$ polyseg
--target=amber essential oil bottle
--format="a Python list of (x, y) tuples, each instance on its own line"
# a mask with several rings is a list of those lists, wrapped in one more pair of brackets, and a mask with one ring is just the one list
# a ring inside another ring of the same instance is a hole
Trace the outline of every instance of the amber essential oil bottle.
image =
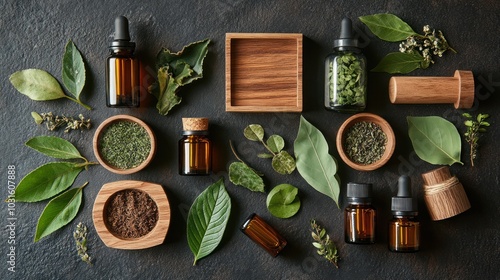
[(417, 203), (411, 194), (411, 182), (409, 177), (403, 174), (398, 181), (398, 191), (397, 196), (392, 197), (392, 204), (391, 209), (393, 213), (393, 218), (389, 224), (389, 242), (388, 246), (390, 251), (397, 252), (415, 252), (419, 250), (420, 246), (420, 224), (417, 218), (418, 213), (417, 210)]
[(130, 41), (128, 18), (120, 16), (115, 19), (115, 30), (114, 39), (109, 48), (111, 53), (106, 62), (106, 105), (109, 107), (139, 107), (140, 103), (140, 86), (139, 61), (134, 57), (135, 43)]
[(247, 219), (241, 227), (240, 230), (251, 239), (258, 244), (274, 257), (276, 257), (283, 249), (286, 246), (287, 242), (279, 233), (262, 219), (257, 214), (253, 213)]
[(178, 141), (179, 153), (179, 175), (209, 175), (212, 170), (212, 143), (208, 136), (208, 118), (182, 118), (183, 126), (183, 137)]
[(344, 211), (345, 242), (353, 244), (371, 244), (375, 243), (376, 214), (376, 210), (372, 205), (372, 184), (356, 183), (347, 183), (347, 200), (348, 204)]

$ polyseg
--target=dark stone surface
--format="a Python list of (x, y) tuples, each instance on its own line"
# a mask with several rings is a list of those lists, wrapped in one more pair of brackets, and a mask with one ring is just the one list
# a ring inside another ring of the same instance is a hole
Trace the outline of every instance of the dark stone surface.
[[(97, 166), (81, 173), (74, 185), (88, 181), (81, 211), (71, 224), (37, 243), (32, 243), (38, 217), (46, 203), (15, 203), (15, 273), (8, 271), (8, 203), (0, 204), (1, 225), (0, 248), (1, 278), (42, 279), (284, 279), (495, 279), (499, 274), (500, 242), (498, 216), (500, 205), (498, 150), (496, 140), (500, 138), (498, 110), (500, 43), (498, 34), (500, 2), (492, 0), (468, 1), (307, 1), (246, 1), (242, 0), (194, 1), (69, 1), (22, 1), (2, 0), (0, 20), (0, 72), (1, 144), (3, 148), (0, 167), (1, 186), (0, 197), (7, 197), (7, 167), (14, 164), (18, 183), (22, 176), (50, 159), (27, 148), (22, 144), (35, 135), (59, 135), (75, 144), (85, 157), (93, 159), (92, 140), (95, 127), (107, 117), (123, 113), (139, 117), (152, 126), (158, 138), (158, 152), (151, 166), (138, 174), (119, 176)], [(226, 32), (287, 32), (304, 34), (304, 116), (325, 134), (334, 157), (339, 158), (335, 148), (336, 131), (348, 115), (325, 111), (323, 107), (323, 59), (331, 51), (343, 15), (351, 16), (363, 40), (370, 67), (374, 66), (386, 53), (397, 50), (397, 45), (379, 41), (357, 20), (358, 16), (383, 12), (395, 13), (417, 30), (427, 23), (442, 30), (458, 54), (447, 54), (427, 70), (414, 71), (411, 75), (452, 76), (455, 69), (473, 69), (476, 80), (476, 101), (472, 113), (487, 112), (493, 125), (482, 140), (477, 167), (470, 168), (465, 145), (462, 158), (466, 165), (452, 165), (451, 170), (464, 185), (472, 206), (469, 211), (447, 220), (436, 222), (430, 220), (423, 198), (421, 174), (437, 167), (420, 160), (414, 154), (407, 133), (406, 116), (439, 115), (451, 121), (462, 131), (461, 111), (449, 105), (391, 105), (387, 97), (388, 74), (369, 73), (368, 111), (383, 116), (393, 127), (397, 140), (396, 151), (387, 165), (373, 172), (357, 172), (340, 163), (343, 196), (347, 181), (374, 183), (374, 203), (378, 208), (378, 243), (368, 246), (347, 245), (343, 241), (343, 215), (332, 200), (310, 188), (297, 172), (287, 176), (276, 175), (267, 161), (255, 158), (254, 154), (261, 151), (261, 146), (246, 141), (240, 132), (250, 123), (262, 123), (268, 134), (283, 135), (290, 153), (298, 128), (299, 114), (283, 113), (225, 113), (224, 37)], [(153, 64), (156, 53), (164, 46), (176, 51), (188, 43), (206, 38), (213, 39), (205, 65), (204, 78), (182, 89), (183, 102), (167, 116), (161, 116), (155, 111), (153, 99), (145, 94), (141, 109), (111, 109), (105, 107), (104, 64), (113, 30), (113, 18), (123, 14), (130, 19), (132, 38), (137, 42), (137, 53), (147, 67), (148, 81), (154, 78)], [(220, 176), (227, 177), (226, 168), (233, 157), (227, 144), (229, 139), (233, 140), (242, 156), (255, 168), (264, 172), (266, 185), (271, 187), (281, 183), (290, 183), (300, 188), (302, 208), (295, 217), (284, 220), (272, 217), (266, 209), (264, 195), (250, 192), (225, 181), (234, 207), (222, 242), (213, 254), (192, 266), (193, 258), (186, 241), (186, 214), (195, 197)], [(162, 184), (168, 194), (172, 209), (172, 222), (165, 244), (150, 249), (131, 251), (106, 248), (96, 234), (91, 217), (93, 202), (103, 183), (124, 179), (144, 180)], [(95, 109), (89, 112), (69, 101), (34, 102), (17, 92), (8, 81), (9, 75), (17, 70), (35, 68), (47, 70), (60, 80), (61, 57), (67, 40), (72, 38), (84, 56), (88, 74), (83, 100)], [(422, 251), (414, 254), (398, 254), (387, 251), (387, 223), (390, 218), (390, 198), (395, 192), (395, 184), (399, 174), (409, 174), (413, 180), (413, 191), (418, 197), (422, 230)], [(180, 138), (181, 116), (205, 116), (210, 118), (216, 158), (214, 175), (207, 177), (182, 177), (177, 174), (176, 142)], [(275, 260), (240, 232), (237, 228), (252, 211), (258, 213), (288, 239), (290, 245)], [(95, 126), (91, 131), (80, 133), (49, 132), (33, 123), (30, 111), (75, 115), (82, 113), (92, 118)], [(327, 228), (339, 248), (341, 259), (340, 270), (318, 257), (310, 243), (309, 222), (314, 217)], [(90, 268), (76, 257), (72, 232), (80, 220), (90, 228), (88, 245), (90, 254), (96, 259)]]

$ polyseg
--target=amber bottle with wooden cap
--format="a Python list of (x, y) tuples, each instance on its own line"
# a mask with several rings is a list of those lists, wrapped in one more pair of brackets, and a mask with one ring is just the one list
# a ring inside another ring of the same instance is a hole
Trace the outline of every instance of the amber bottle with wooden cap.
[(258, 244), (274, 257), (276, 257), (283, 249), (287, 245), (287, 241), (273, 228), (262, 219), (257, 214), (253, 213), (247, 219), (241, 227), (240, 230), (251, 239)]
[(411, 185), (410, 178), (404, 174), (398, 181), (398, 192), (396, 196), (392, 198), (392, 204), (391, 209), (393, 214), (393, 218), (389, 224), (389, 241), (388, 246), (390, 251), (397, 252), (415, 252), (419, 250), (420, 246), (420, 223), (417, 219), (418, 212), (417, 209), (417, 203), (411, 194)]
[(345, 242), (355, 244), (370, 244), (375, 243), (376, 215), (376, 210), (371, 202), (372, 184), (358, 183), (347, 183), (347, 198), (348, 206), (344, 209)]
[(208, 128), (208, 118), (182, 118), (183, 126), (183, 138), (179, 140), (178, 144), (179, 150), (179, 175), (209, 175), (212, 169), (212, 143), (208, 136), (209, 133)]

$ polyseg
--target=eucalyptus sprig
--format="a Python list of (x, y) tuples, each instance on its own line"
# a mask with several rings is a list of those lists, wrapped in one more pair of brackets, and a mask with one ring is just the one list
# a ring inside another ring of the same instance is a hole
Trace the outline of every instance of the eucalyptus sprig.
[(313, 219), (310, 223), (312, 230), (311, 234), (314, 241), (312, 244), (317, 250), (317, 253), (322, 256), (330, 262), (337, 268), (339, 268), (338, 264), (339, 258), (338, 251), (335, 245), (328, 234), (327, 234), (325, 229), (323, 228)]
[(257, 155), (260, 158), (272, 158), (272, 166), (274, 170), (280, 174), (291, 174), (295, 170), (296, 166), (295, 160), (288, 152), (283, 150), (285, 144), (284, 140), (281, 136), (277, 135), (271, 135), (264, 143), (264, 130), (262, 126), (258, 124), (251, 124), (244, 129), (244, 135), (248, 140), (260, 142), (262, 143), (269, 153), (261, 153)]
[(470, 155), (471, 165), (474, 166), (474, 159), (476, 159), (479, 145), (478, 143), (479, 139), (481, 133), (486, 133), (486, 127), (490, 126), (490, 122), (484, 121), (490, 116), (487, 114), (478, 114), (476, 118), (468, 113), (463, 113), (463, 115), (466, 119), (464, 125), (468, 128), (464, 134), (466, 140), (470, 146)]
[(448, 50), (457, 53), (448, 43), (443, 34), (440, 30), (431, 29), (429, 25), (424, 25), (423, 30), (424, 34), (420, 34), (416, 32), (405, 22), (398, 17), (392, 14), (376, 14), (358, 17), (371, 31), (375, 35), (382, 40), (390, 42), (401, 42), (399, 45), (399, 52), (395, 52), (387, 54), (372, 71), (376, 72), (399, 73), (408, 73), (419, 68), (425, 69), (434, 63), (433, 56), (441, 56)]

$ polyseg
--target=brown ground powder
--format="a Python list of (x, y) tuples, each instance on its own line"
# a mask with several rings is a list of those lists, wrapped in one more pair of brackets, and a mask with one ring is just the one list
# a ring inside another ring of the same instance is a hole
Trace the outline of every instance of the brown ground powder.
[(115, 193), (109, 200), (106, 207), (106, 225), (111, 232), (118, 237), (123, 238), (136, 238), (144, 236), (154, 228), (158, 220), (158, 211), (157, 206), (153, 199), (146, 193), (142, 191), (134, 189), (128, 189)]

